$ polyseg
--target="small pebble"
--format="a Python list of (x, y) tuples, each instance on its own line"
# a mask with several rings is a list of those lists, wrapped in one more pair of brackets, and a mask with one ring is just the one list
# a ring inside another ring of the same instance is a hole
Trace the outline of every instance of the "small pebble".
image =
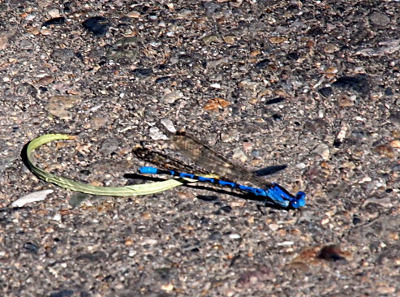
[(162, 118), (161, 123), (166, 129), (172, 133), (176, 133), (176, 129), (173, 123), (170, 119), (163, 119)]
[(393, 286), (392, 287), (388, 286), (380, 286), (376, 288), (377, 292), (378, 292), (385, 295), (390, 295), (394, 294), (397, 290), (397, 288)]
[(183, 9), (179, 11), (178, 11), (176, 15), (177, 19), (186, 19), (191, 16), (194, 12), (194, 11), (187, 9)]
[(394, 140), (390, 142), (390, 146), (394, 148), (400, 148), (400, 140)]
[(72, 113), (70, 113), (70, 112), (66, 110), (74, 106), (79, 103), (80, 103), (81, 99), (79, 97), (71, 96), (53, 96), (49, 101), (45, 108), (49, 113), (58, 117), (65, 120), (73, 118), (72, 117)]
[(324, 52), (330, 54), (337, 52), (340, 49), (335, 45), (331, 44), (327, 44), (324, 48)]
[(148, 239), (144, 239), (141, 243), (140, 241), (140, 245), (154, 245), (158, 243), (158, 240), (149, 238)]
[[(71, 62), (71, 61), (75, 56), (75, 54), (73, 50), (68, 48), (64, 48), (60, 49), (56, 49), (52, 52), (51, 56), (54, 61), (59, 62)], [(46, 30), (41, 30), (42, 34)]]
[(246, 79), (246, 80), (241, 81), (238, 86), (241, 88), (246, 89), (252, 90), (255, 91), (260, 85), (260, 83), (258, 82), (254, 82)]
[(168, 292), (172, 292), (174, 288), (173, 284), (164, 284), (166, 285), (162, 285), (161, 288), (162, 290)]
[(132, 11), (128, 13), (127, 16), (127, 17), (132, 18), (140, 18), (141, 16), (140, 12), (136, 11)]
[(235, 42), (236, 37), (234, 36), (224, 36), (223, 39), (226, 43), (230, 44), (234, 44)]
[(210, 85), (211, 88), (220, 89), (221, 88), (221, 84), (217, 83), (214, 83)]
[(41, 78), (37, 81), (37, 84), (41, 86), (45, 86), (50, 84), (54, 82), (55, 78), (53, 76), (47, 75), (49, 76), (45, 76)]
[(61, 17), (60, 16), (60, 11), (57, 9), (54, 8), (47, 11), (47, 13), (48, 13), (50, 17), (55, 18)]
[(346, 162), (341, 165), (342, 168), (346, 168), (352, 170), (354, 170), (356, 168), (356, 164), (353, 162)]
[(324, 143), (320, 143), (313, 151), (313, 153), (315, 153), (321, 156), (323, 160), (328, 160), (330, 156), (330, 152), (329, 147), (328, 145)]
[(248, 159), (244, 152), (239, 148), (236, 148), (234, 151), (234, 153), (232, 157), (232, 159), (237, 160), (238, 160), (243, 163), (245, 163), (247, 160)]
[(222, 40), (219, 36), (215, 35), (212, 35), (204, 37), (203, 36), (202, 40), (206, 45), (210, 45), (213, 42), (218, 42), (218, 43), (222, 42)]
[(277, 224), (269, 224), (269, 228), (273, 231), (277, 231), (279, 229), (279, 225)]
[(131, 246), (135, 243), (134, 242), (132, 239), (127, 239), (126, 241), (125, 239), (125, 246)]
[(102, 143), (99, 149), (99, 152), (106, 155), (110, 155), (116, 152), (120, 146), (121, 146), (122, 142), (119, 138), (115, 137), (108, 137), (110, 138), (106, 138)]
[(271, 59), (265, 59), (260, 61), (254, 66), (257, 68), (266, 68), (271, 61), (269, 60)]
[(243, 149), (246, 151), (250, 151), (254, 148), (253, 147), (252, 143), (246, 142), (245, 142), (241, 145), (243, 145)]
[(274, 36), (276, 37), (272, 37), (268, 40), (273, 44), (280, 44), (286, 42), (288, 39), (286, 37), (280, 36)]
[(386, 14), (379, 12), (373, 12), (369, 17), (370, 21), (374, 24), (380, 26), (385, 26), (389, 24), (390, 23), (390, 19)]
[(61, 222), (61, 220), (62, 218), (60, 213), (59, 212), (55, 214), (51, 219), (51, 220)]
[(334, 74), (338, 73), (339, 69), (336, 67), (330, 67), (326, 69), (325, 72), (326, 73), (330, 74)]
[(228, 65), (229, 63), (229, 61), (227, 57), (222, 58), (217, 60), (208, 61), (207, 64), (207, 68), (210, 69), (215, 68), (222, 65)]
[(39, 248), (38, 246), (30, 242), (28, 242), (24, 244), (23, 248), (27, 251), (31, 253), (37, 253), (37, 252)]
[(169, 93), (163, 96), (162, 99), (164, 101), (167, 103), (171, 104), (173, 103), (179, 99), (183, 98), (183, 93), (180, 91), (176, 91)]
[(338, 100), (338, 105), (341, 107), (349, 107), (354, 105), (353, 101), (348, 97), (348, 96), (345, 95), (341, 96)]
[(151, 139), (156, 140), (164, 140), (168, 139), (168, 137), (162, 133), (159, 129), (160, 128), (155, 127), (151, 127), (149, 131)]

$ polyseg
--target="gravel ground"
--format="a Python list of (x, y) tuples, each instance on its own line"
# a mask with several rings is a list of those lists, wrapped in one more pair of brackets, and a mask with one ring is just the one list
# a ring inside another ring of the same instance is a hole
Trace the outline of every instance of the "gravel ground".
[[(0, 192), (2, 209), (0, 213), (0, 295), (7, 296), (400, 296), (399, 188), (400, 106), (399, 92), (400, 6), (399, 1), (294, 1), (238, 0), (62, 1), (6, 0), (0, 2), (0, 129)], [(123, 177), (145, 163), (132, 155), (132, 148), (141, 142), (170, 154), (170, 143), (156, 140), (161, 119), (166, 119), (208, 144), (228, 158), (251, 169), (287, 164), (287, 169), (266, 178), (278, 182), (293, 193), (300, 190), (307, 192), (307, 206), (299, 210), (257, 209), (257, 203), (217, 190), (212, 187), (181, 187), (155, 195), (127, 198), (97, 197), (74, 193), (39, 180), (23, 166), (20, 155), (23, 145), (46, 132), (78, 135), (77, 140), (46, 145), (35, 154), (38, 165), (52, 172), (78, 180), (104, 186), (130, 184), (143, 181)], [(11, 209), (10, 203), (30, 192), (52, 189), (46, 200)], [(78, 206), (73, 202), (86, 199)]]

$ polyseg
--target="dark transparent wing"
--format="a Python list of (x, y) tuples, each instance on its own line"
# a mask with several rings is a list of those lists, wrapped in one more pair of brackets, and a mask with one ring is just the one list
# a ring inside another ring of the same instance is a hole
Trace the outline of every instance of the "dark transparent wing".
[(174, 145), (187, 157), (191, 159), (199, 166), (203, 167), (212, 173), (217, 175), (225, 179), (237, 182), (239, 180), (248, 181), (261, 187), (270, 186), (273, 185), (258, 178), (244, 167), (234, 164), (216, 152), (206, 145), (192, 137), (185, 134), (169, 135)]
[[(148, 149), (142, 146), (136, 146), (132, 151), (138, 158), (151, 163), (155, 165), (160, 168), (167, 170), (174, 170), (186, 172), (190, 172), (193, 171), (193, 167), (177, 159), (175, 159), (160, 152)], [(195, 167), (196, 172), (203, 174), (207, 174), (206, 170)]]

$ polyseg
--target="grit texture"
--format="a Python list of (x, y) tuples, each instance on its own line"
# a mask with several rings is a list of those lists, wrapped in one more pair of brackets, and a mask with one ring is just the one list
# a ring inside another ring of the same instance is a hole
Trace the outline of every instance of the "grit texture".
[[(98, 1), (2, 0), (0, 7), (0, 296), (121, 296), (173, 297), (183, 296), (400, 296), (400, 212), (399, 195), (400, 101), (399, 97), (400, 25), (400, 1), (332, 1), (202, 0)], [(132, 151), (140, 145), (188, 165), (194, 173), (203, 173), (175, 148), (163, 133), (162, 123), (168, 123), (205, 143), (224, 157), (249, 170), (281, 165), (279, 172), (263, 177), (266, 181), (279, 183), (290, 192), (305, 191), (307, 205), (299, 209), (260, 208), (251, 196), (210, 184), (181, 186), (154, 195), (131, 197), (93, 196), (71, 191), (40, 180), (24, 166), (20, 153), (30, 140), (49, 133), (60, 133), (78, 136), (74, 140), (53, 142), (38, 149), (32, 156), (39, 167), (55, 174), (97, 186), (117, 186), (153, 182), (168, 176), (137, 176), (137, 168), (150, 163)]]

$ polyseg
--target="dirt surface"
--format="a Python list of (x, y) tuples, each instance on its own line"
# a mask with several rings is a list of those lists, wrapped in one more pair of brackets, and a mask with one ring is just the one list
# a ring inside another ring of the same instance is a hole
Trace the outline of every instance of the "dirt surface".
[[(399, 1), (287, 1), (245, 0), (71, 1), (67, 2), (7, 0), (0, 2), (0, 197), (0, 296), (350, 296), (400, 296), (399, 188), (400, 104), (399, 94), (400, 6)], [(124, 177), (146, 163), (132, 155), (132, 149), (140, 142), (173, 155), (169, 141), (158, 141), (160, 119), (165, 119), (211, 146), (226, 157), (250, 169), (286, 164), (288, 168), (266, 178), (282, 185), (292, 193), (303, 191), (307, 193), (307, 205), (300, 210), (263, 209), (264, 214), (257, 209), (257, 203), (215, 189), (211, 186), (177, 188), (155, 195), (128, 198), (90, 197), (40, 181), (23, 166), (20, 154), (25, 144), (46, 132), (78, 135), (75, 141), (63, 141), (42, 147), (34, 156), (38, 165), (52, 172), (81, 181), (104, 186), (131, 184), (146, 181)], [(13, 209), (8, 205), (30, 192), (53, 189), (45, 200)]]

